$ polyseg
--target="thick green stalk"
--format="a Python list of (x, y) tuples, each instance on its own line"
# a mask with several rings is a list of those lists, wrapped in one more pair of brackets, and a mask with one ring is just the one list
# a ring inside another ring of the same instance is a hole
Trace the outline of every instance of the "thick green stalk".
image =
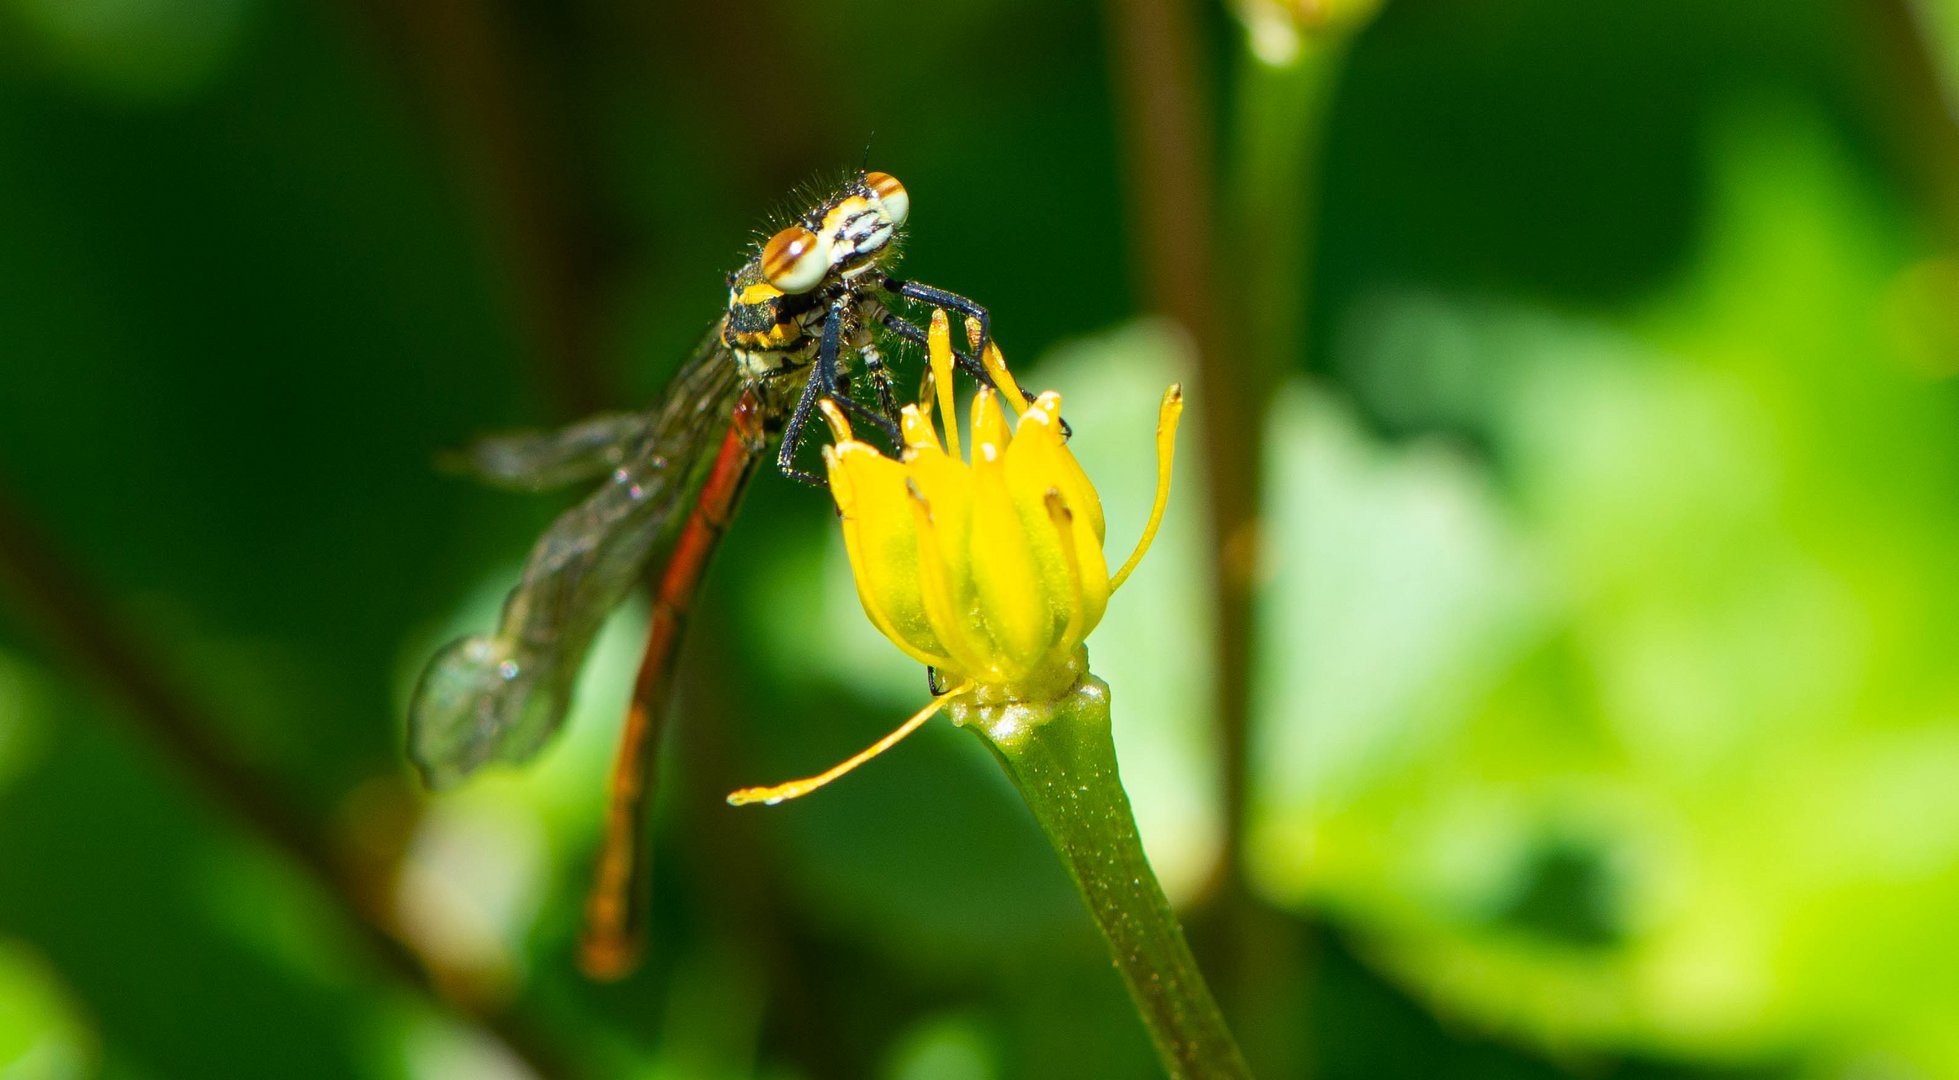
[(1090, 675), (1053, 702), (1017, 702), (987, 705), (964, 701), (951, 705), (955, 722), (980, 736), (1000, 761), (1068, 869), (1110, 947), (1111, 955), (1170, 1075), (1177, 1080), (1248, 1080), (1250, 1072), (1191, 954), (1180, 925), (1145, 856), (1128, 799), (1119, 778), (1110, 718), (1108, 684)]

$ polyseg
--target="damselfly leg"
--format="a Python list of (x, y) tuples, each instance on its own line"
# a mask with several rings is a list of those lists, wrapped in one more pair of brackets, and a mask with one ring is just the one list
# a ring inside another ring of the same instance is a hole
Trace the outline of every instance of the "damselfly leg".
[(864, 366), (867, 378), (873, 385), (878, 401), (879, 408), (890, 425), (886, 431), (896, 431), (899, 420), (899, 414), (892, 388), (892, 377), (875, 345), (867, 345), (859, 349), (859, 354)]
[[(783, 475), (806, 484), (823, 488), (825, 480), (794, 465), (795, 458), (801, 447), (803, 431), (819, 400), (828, 398), (854, 417), (884, 432), (895, 451), (902, 446), (902, 437), (896, 414), (896, 407), (880, 357), (870, 374), (879, 394), (882, 412), (857, 401), (851, 394), (840, 361), (845, 324), (854, 317), (855, 300), (845, 296), (832, 304), (825, 315), (819, 347), (803, 390), (784, 427), (777, 463)], [(874, 346), (861, 348), (860, 355), (876, 357)]]

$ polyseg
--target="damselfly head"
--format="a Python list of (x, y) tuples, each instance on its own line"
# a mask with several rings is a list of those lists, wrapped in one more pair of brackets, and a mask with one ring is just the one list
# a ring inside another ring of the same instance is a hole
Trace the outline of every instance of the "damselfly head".
[(876, 263), (897, 237), (909, 213), (909, 196), (901, 183), (890, 174), (879, 172), (860, 173), (841, 191), (824, 200), (795, 223), (774, 234), (763, 247), (760, 266), (767, 282), (786, 293), (804, 293), (816, 288), (835, 271), (848, 277)]

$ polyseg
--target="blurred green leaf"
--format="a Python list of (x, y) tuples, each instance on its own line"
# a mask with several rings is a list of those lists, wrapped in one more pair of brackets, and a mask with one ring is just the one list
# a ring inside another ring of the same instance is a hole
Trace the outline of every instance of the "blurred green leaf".
[(1907, 0), (1916, 16), (1928, 50), (1944, 81), (1947, 111), (1959, 123), (1959, 4), (1951, 0)]
[(209, 85), (241, 43), (257, 5), (256, 0), (7, 0), (0, 8), (0, 21), (13, 22), (27, 46), (64, 79), (81, 88), (114, 100), (155, 104), (175, 102)]
[(1383, 300), (1365, 310), (1414, 347), (1409, 385), (1465, 388), (1433, 402), (1488, 433), (1508, 491), (1435, 446), (1389, 447), (1370, 439), (1321, 394), (1296, 395), (1278, 414), (1274, 485), (1276, 570), (1264, 603), (1271, 641), (1253, 839), (1264, 888), (1289, 903), (1319, 902), (1366, 928), (1379, 958), (1452, 1011), (1545, 1040), (1752, 1058), (1800, 1045), (1824, 1061), (1898, 1063), (1931, 1077), (1959, 1063), (1950, 1028), (1959, 945), (1944, 916), (1959, 900), (1959, 801), (1948, 778), (1959, 765), (1951, 665), (1954, 519), (1945, 507), (1959, 459), (1952, 394), (1883, 333), (1892, 289), (1910, 274), (1914, 249), (1814, 115), (1776, 100), (1747, 99), (1710, 131), (1716, 211), (1698, 257), (1679, 283), (1621, 326), (1494, 303)]
[(954, 1015), (937, 1017), (919, 1025), (898, 1040), (883, 1074), (886, 1080), (989, 1080), (1001, 1076), (991, 1044), (983, 1025), (968, 1017)]
[(53, 973), (29, 950), (15, 943), (0, 941), (0, 1075), (13, 1080), (67, 1080), (92, 1075), (97, 1058), (96, 1038)]

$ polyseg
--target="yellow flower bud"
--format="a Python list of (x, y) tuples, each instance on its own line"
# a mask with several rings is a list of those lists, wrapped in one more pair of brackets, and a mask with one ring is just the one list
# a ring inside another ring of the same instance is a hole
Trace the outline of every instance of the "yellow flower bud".
[[(954, 458), (935, 437), (916, 437), (899, 462), (888, 459), (844, 430), (825, 456), (861, 601), (871, 621), (909, 655), (942, 670), (950, 682), (1058, 693), (1072, 683), (1069, 660), (1106, 609), (1111, 584), (1102, 552), (1103, 524), (1099, 498), (1064, 443), (1059, 422), (1060, 396), (1044, 393), (1010, 430), (996, 393), (982, 389), (973, 401), (971, 463)], [(921, 436), (931, 422), (917, 406), (906, 406), (905, 430)]]
[[(780, 801), (814, 789), (885, 748), (930, 717), (949, 698), (970, 692), (992, 701), (1049, 700), (1064, 694), (1086, 673), (1084, 640), (1101, 620), (1112, 594), (1148, 549), (1166, 504), (1181, 393), (1175, 386), (1165, 395), (1157, 435), (1159, 488), (1145, 532), (1126, 564), (1112, 577), (1103, 553), (1105, 524), (1099, 496), (1067, 446), (1060, 394), (1046, 392), (1030, 403), (1022, 399), (996, 348), (989, 344), (984, 364), (1002, 390), (980, 389), (972, 403), (969, 454), (962, 455), (957, 419), (952, 412), (952, 355), (947, 318), (941, 310), (932, 319), (928, 340), (934, 394), (902, 411), (900, 429), (904, 445), (896, 461), (856, 438), (839, 407), (821, 402), (836, 441), (823, 452), (861, 602), (870, 621), (908, 656), (938, 669), (953, 690), (873, 748), (818, 778), (733, 794), (731, 802)], [(1000, 401), (1003, 394), (1020, 414), (1011, 424)]]

